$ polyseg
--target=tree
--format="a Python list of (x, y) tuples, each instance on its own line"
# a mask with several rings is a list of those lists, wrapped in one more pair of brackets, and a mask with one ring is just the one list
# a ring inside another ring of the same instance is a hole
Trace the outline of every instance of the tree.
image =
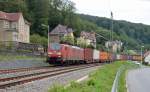
[(82, 38), (78, 38), (77, 41), (77, 46), (84, 48), (88, 47), (88, 44), (87, 44), (85, 39)]
[(32, 22), (31, 30), (32, 30), (31, 34), (37, 33), (42, 36), (46, 36), (45, 37), (47, 36), (47, 28), (40, 26), (43, 24), (48, 25), (49, 15), (49, 0), (27, 0), (28, 6), (29, 9), (31, 14), (32, 14), (32, 19), (33, 17)]
[[(75, 13), (76, 9), (75, 4), (70, 0), (1, 0), (0, 3), (0, 11), (9, 12), (22, 12), (24, 16), (24, 18), (30, 22), (31, 24), (31, 35), (37, 34), (41, 36), (46, 38), (47, 36), (47, 28), (40, 25), (42, 24), (49, 25), (51, 30), (54, 28), (59, 24), (65, 25), (74, 29), (75, 31), (75, 36), (78, 37), (80, 36), (80, 32), (83, 31), (95, 31), (99, 34), (101, 34), (105, 37), (109, 39), (110, 37), (110, 31), (111, 23), (111, 19), (98, 17), (94, 16), (79, 14), (77, 14)], [(150, 48), (148, 47), (150, 42), (150, 26), (148, 25), (132, 23), (126, 21), (122, 21), (114, 20), (114, 29), (113, 36), (115, 40), (120, 40), (124, 42), (124, 43), (128, 43), (128, 47), (133, 49), (138, 48), (139, 45), (141, 44), (145, 44), (146, 49)], [(104, 44), (105, 40), (100, 38), (97, 38), (97, 44)]]
[(49, 13), (50, 11), (49, 20), (49, 25), (53, 28), (59, 24), (61, 24), (65, 25), (69, 27), (73, 27), (74, 23), (74, 21), (76, 18), (74, 15), (75, 10), (74, 3), (69, 0), (50, 0), (50, 8)]
[(25, 1), (26, 0), (4, 0), (0, 2), (0, 11), (9, 12), (22, 12), (25, 18), (28, 19), (29, 16), (28, 11), (27, 5)]
[(47, 47), (47, 38), (43, 37), (39, 36), (41, 35), (35, 34), (33, 35), (31, 35), (30, 40), (30, 42), (36, 44), (40, 44), (44, 46), (45, 47)]
[(62, 36), (61, 42), (64, 43), (70, 44), (73, 45), (75, 44), (74, 37), (70, 36), (71, 35), (67, 35), (63, 37)]

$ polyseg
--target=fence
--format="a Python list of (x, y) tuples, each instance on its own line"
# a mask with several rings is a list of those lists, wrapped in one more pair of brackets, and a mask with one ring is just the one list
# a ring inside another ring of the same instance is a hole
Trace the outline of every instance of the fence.
[(25, 43), (19, 42), (10, 41), (6, 41), (4, 42), (0, 42), (0, 54), (15, 54), (19, 55), (17, 54), (22, 55), (26, 55), (31, 56), (29, 55), (35, 56), (44, 55), (45, 51), (43, 46), (38, 44)]
[(125, 68), (124, 64), (123, 66), (121, 66), (118, 70), (113, 84), (111, 92), (118, 92), (118, 87), (119, 79), (121, 74)]

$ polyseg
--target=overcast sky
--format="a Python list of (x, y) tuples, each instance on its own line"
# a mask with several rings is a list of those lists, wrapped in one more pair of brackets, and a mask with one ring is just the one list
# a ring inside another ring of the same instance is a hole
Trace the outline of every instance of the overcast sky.
[(114, 19), (119, 20), (125, 20), (137, 23), (141, 23), (148, 24), (150, 25), (150, 0), (70, 0), (73, 1), (76, 5), (77, 11), (78, 13), (82, 13), (92, 15), (103, 17), (107, 17), (110, 18), (110, 11), (113, 11), (114, 17)]

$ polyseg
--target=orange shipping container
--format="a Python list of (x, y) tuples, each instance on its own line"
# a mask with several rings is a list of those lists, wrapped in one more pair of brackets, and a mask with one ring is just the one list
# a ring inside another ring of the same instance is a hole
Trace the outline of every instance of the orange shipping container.
[(139, 55), (133, 55), (133, 61), (141, 61), (141, 56)]
[(100, 61), (103, 62), (109, 61), (109, 53), (107, 52), (101, 52), (100, 50)]

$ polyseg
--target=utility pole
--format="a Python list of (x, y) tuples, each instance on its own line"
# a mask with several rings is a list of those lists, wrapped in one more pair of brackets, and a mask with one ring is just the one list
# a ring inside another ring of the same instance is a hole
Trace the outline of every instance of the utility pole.
[(50, 44), (49, 40), (50, 36), (49, 38), (49, 30), (50, 28), (48, 24), (48, 31), (47, 29), (48, 33), (48, 49), (49, 47), (49, 42)]
[(141, 64), (142, 66), (143, 56), (143, 52), (142, 54), (144, 46), (141, 46)]
[(113, 12), (111, 10), (111, 20), (110, 18), (111, 22), (110, 33), (110, 41), (109, 45), (110, 45), (108, 49), (110, 51), (108, 52), (113, 52), (113, 47), (112, 49), (113, 45)]
[(50, 26), (49, 25), (41, 24), (41, 26), (46, 27), (47, 27), (48, 38), (47, 45), (49, 48), (49, 40), (50, 36), (49, 38), (49, 32)]
[(111, 41), (113, 41), (113, 12), (111, 10)]

